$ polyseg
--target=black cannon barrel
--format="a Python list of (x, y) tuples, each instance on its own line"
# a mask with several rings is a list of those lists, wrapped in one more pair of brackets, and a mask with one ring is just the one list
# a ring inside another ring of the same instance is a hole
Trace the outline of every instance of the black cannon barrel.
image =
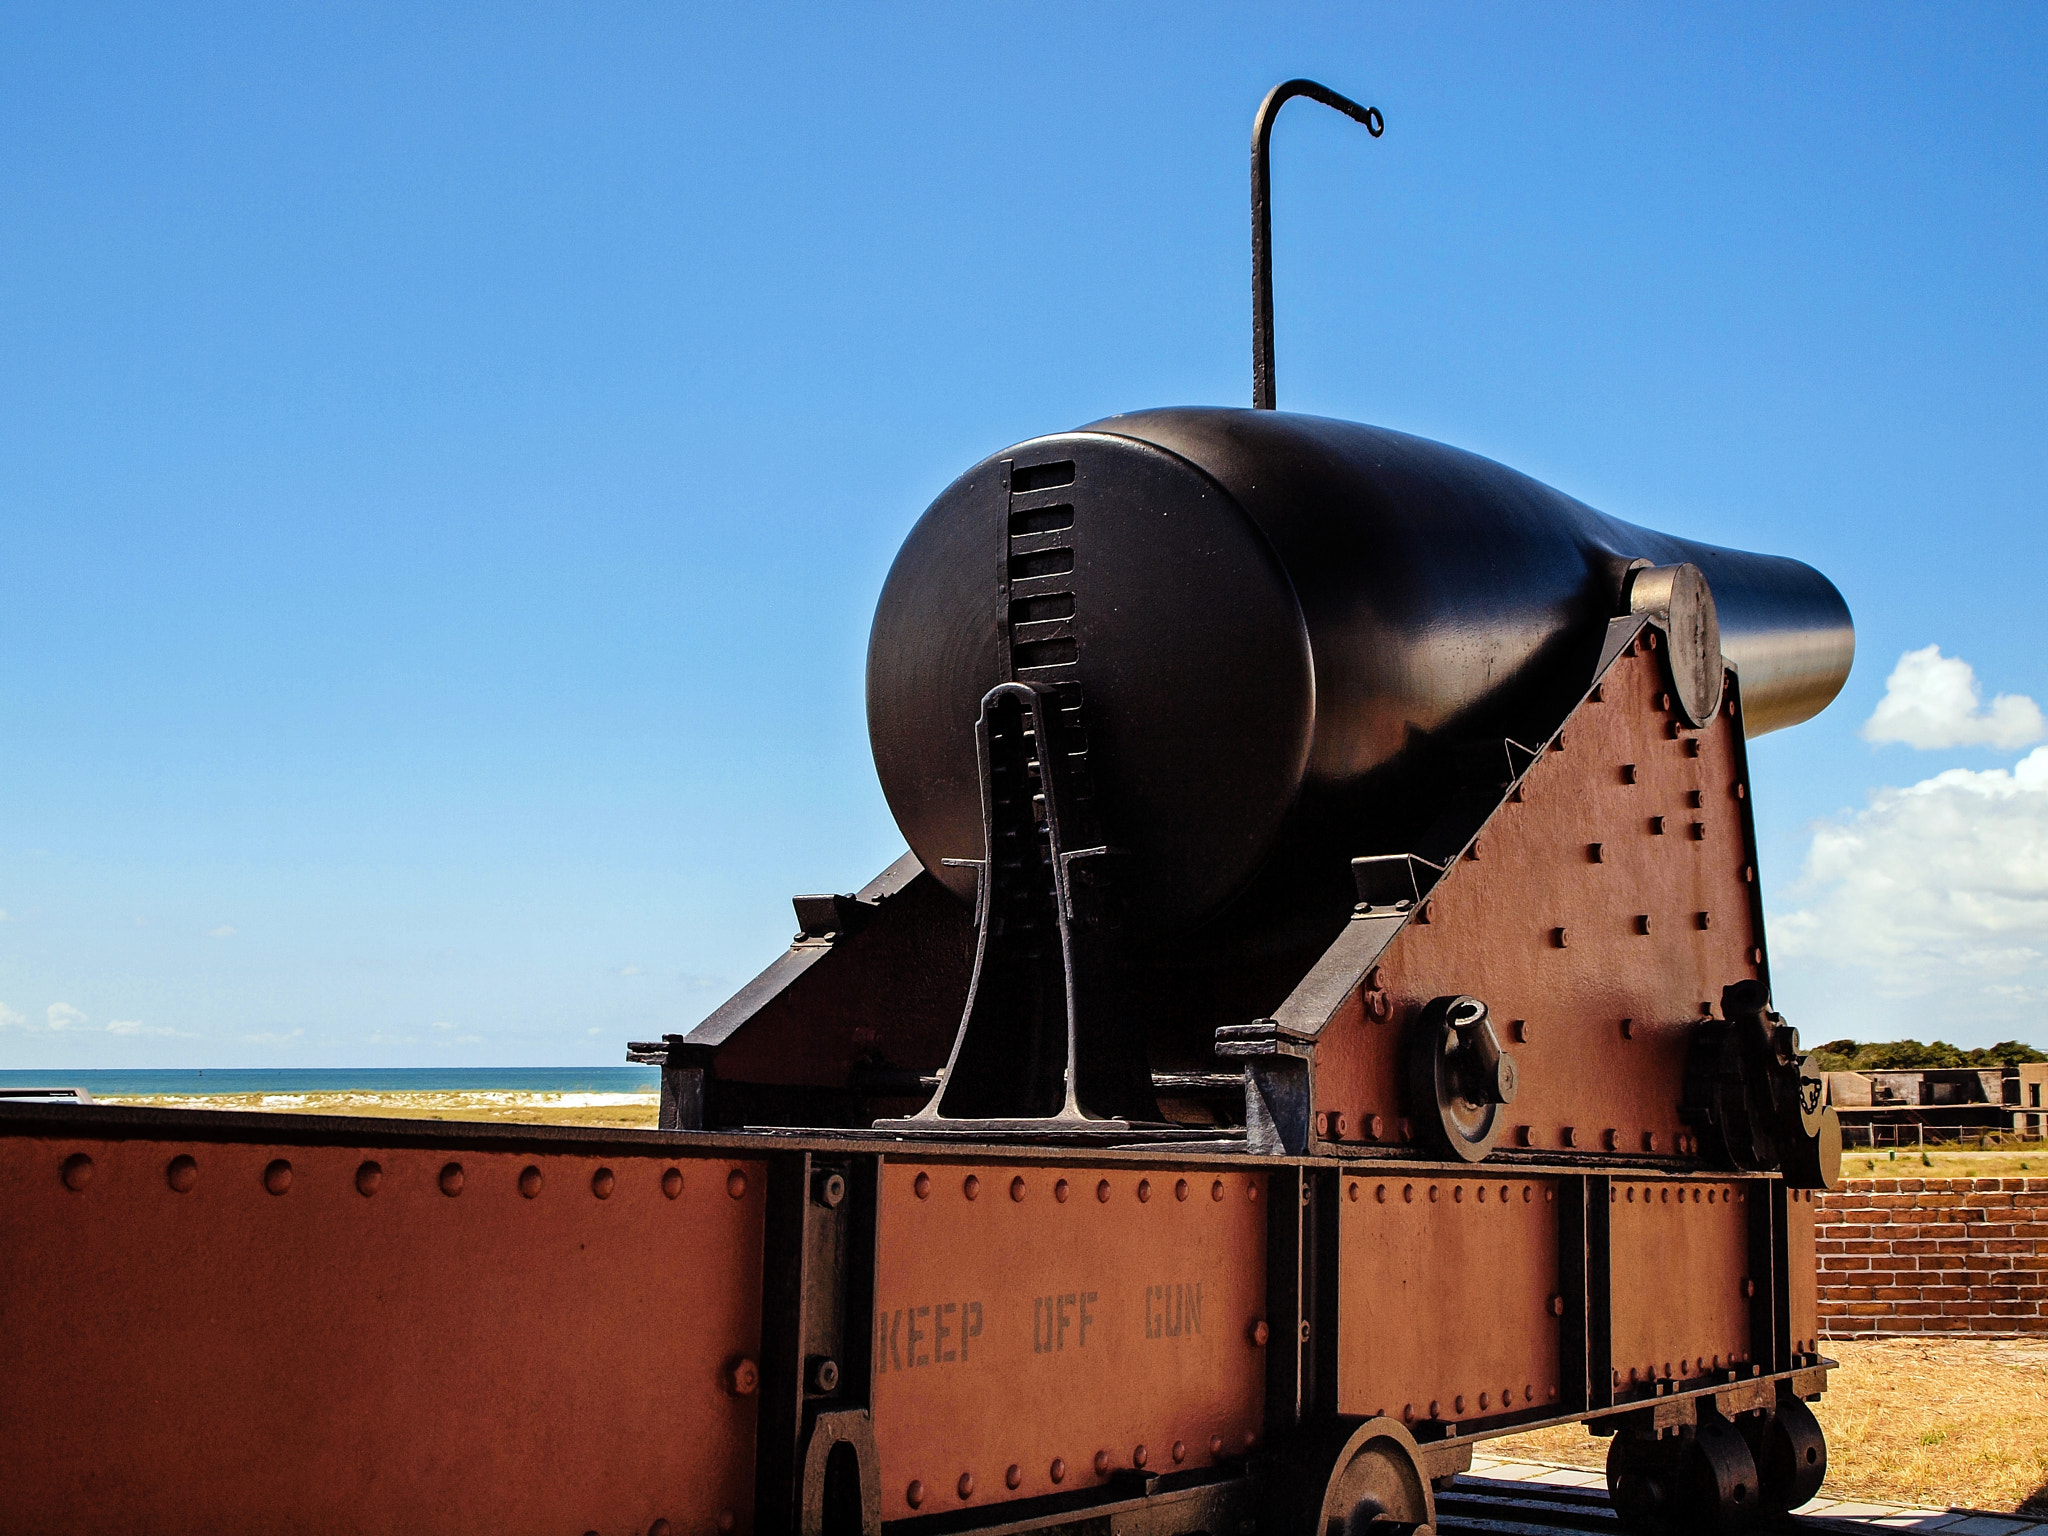
[(1048, 684), (1072, 711), (1102, 840), (1126, 852), (1133, 931), (1168, 937), (1193, 931), (1274, 865), (1342, 867), (1385, 831), (1385, 802), (1434, 742), (1549, 730), (1585, 683), (1632, 564), (1695, 564), (1712, 585), (1725, 655), (1738, 667), (1749, 734), (1785, 727), (1817, 714), (1843, 686), (1854, 653), (1850, 613), (1832, 583), (1802, 562), (1697, 543), (1619, 521), (1495, 462), (1431, 441), (1359, 424), (1269, 411), (1185, 407), (1127, 414), (1007, 449), (962, 475), (917, 522), (887, 577), (871, 634), (867, 679), (870, 734), (883, 791), (914, 853), (962, 900), (973, 899), (972, 860), (982, 857), (974, 726), (982, 695), (1005, 680)]

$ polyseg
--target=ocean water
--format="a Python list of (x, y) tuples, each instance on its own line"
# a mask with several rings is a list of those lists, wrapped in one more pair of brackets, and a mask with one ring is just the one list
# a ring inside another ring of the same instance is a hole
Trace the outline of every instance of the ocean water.
[(79, 1087), (99, 1096), (432, 1092), (653, 1094), (659, 1087), (658, 1067), (625, 1065), (599, 1067), (509, 1068), (226, 1069), (160, 1070), (0, 1071), (0, 1088)]

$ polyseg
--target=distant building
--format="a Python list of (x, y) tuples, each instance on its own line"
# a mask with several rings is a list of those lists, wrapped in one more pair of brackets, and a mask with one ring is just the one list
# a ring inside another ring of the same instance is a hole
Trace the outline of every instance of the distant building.
[(1882, 1144), (1895, 1138), (1898, 1128), (1917, 1128), (1908, 1140), (1933, 1131), (1939, 1140), (1975, 1132), (2006, 1130), (2035, 1137), (2048, 1133), (2048, 1063), (2022, 1066), (1826, 1072), (1826, 1100), (1835, 1107), (1844, 1127), (1845, 1139), (1853, 1144)]

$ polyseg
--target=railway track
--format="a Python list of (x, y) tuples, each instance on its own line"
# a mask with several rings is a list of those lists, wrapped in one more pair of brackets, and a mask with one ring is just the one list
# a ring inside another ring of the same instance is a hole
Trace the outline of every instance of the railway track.
[[(1625, 1532), (1604, 1490), (1461, 1475), (1449, 1488), (1437, 1494), (1438, 1536), (1618, 1536)], [(1928, 1511), (1922, 1521), (1895, 1515), (1877, 1519), (1831, 1518), (1825, 1515), (1783, 1515), (1762, 1524), (1758, 1529), (1809, 1536), (1871, 1536), (1874, 1530), (1942, 1531), (1947, 1536), (2037, 1536), (2048, 1531), (2048, 1522), (1976, 1511)]]

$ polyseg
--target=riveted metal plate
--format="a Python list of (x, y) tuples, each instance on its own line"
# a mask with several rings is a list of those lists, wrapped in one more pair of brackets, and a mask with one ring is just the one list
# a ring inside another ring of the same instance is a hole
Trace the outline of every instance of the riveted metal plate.
[(1144, 1171), (1134, 1168), (891, 1163), (884, 1167), (878, 1220), (873, 1405), (885, 1520), (963, 1510), (1015, 1499), (1111, 1487), (1136, 1469), (1160, 1473), (1201, 1468), (1243, 1455), (1261, 1434), (1266, 1351), (1250, 1335), (1265, 1314), (1264, 1253), (1268, 1191), (1264, 1172)]
[[(731, 1366), (759, 1357), (762, 1165), (736, 1160), (449, 1149), (8, 1137), (0, 1148), (0, 1444), (6, 1445), (5, 1525), (20, 1530), (143, 1529), (162, 1533), (647, 1529), (658, 1518), (683, 1531), (750, 1528), (757, 1398), (730, 1392)], [(69, 1188), (62, 1168), (83, 1153), (91, 1175)], [(188, 1156), (196, 1170), (176, 1190), (166, 1170)]]

